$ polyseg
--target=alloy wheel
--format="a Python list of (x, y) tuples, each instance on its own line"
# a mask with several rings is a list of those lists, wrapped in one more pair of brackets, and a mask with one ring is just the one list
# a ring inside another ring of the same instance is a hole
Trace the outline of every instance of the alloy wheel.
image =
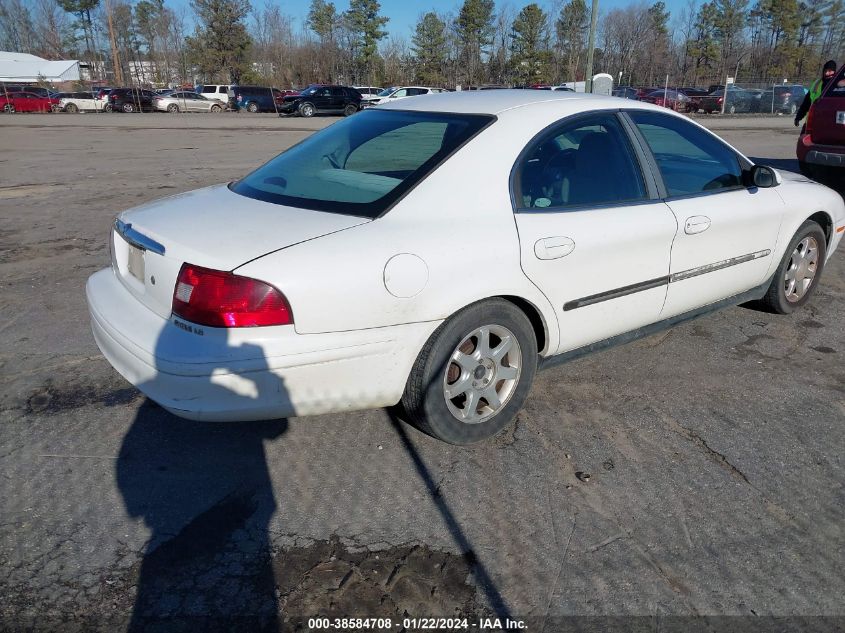
[(799, 242), (792, 254), (784, 276), (784, 288), (787, 301), (794, 303), (801, 300), (812, 285), (814, 279), (818, 269), (819, 259), (819, 244), (813, 236), (807, 236)]
[(494, 416), (511, 398), (519, 381), (522, 365), (522, 352), (516, 336), (508, 329), (499, 325), (486, 325), (476, 329), (464, 337), (451, 354), (443, 378), (443, 392), (449, 412), (459, 421), (469, 424), (478, 424)]

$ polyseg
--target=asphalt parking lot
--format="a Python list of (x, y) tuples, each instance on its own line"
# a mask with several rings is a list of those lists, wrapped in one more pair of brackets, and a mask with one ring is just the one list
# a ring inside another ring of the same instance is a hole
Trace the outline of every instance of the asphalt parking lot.
[[(83, 285), (89, 275), (110, 263), (106, 237), (114, 214), (148, 200), (236, 178), (336, 118), (280, 119), (274, 116), (64, 115), (0, 116), (0, 305), (5, 315), (0, 334), (0, 628), (36, 630), (250, 630), (304, 626), (314, 616), (392, 617), (395, 632), (403, 618), (487, 614), (523, 620), (530, 631), (554, 632), (606, 620), (563, 620), (564, 616), (643, 616), (614, 622), (653, 631), (664, 616), (717, 616), (776, 617), (784, 627), (800, 616), (830, 616), (815, 627), (845, 627), (845, 284), (845, 253), (838, 251), (826, 267), (819, 291), (804, 309), (790, 316), (775, 316), (738, 306), (661, 334), (540, 373), (516, 425), (486, 443), (464, 448), (440, 444), (382, 410), (248, 424), (204, 424), (177, 419), (142, 397), (101, 358), (90, 333)], [(795, 129), (788, 118), (706, 118), (701, 119), (746, 154), (780, 168), (798, 170), (794, 157)]]

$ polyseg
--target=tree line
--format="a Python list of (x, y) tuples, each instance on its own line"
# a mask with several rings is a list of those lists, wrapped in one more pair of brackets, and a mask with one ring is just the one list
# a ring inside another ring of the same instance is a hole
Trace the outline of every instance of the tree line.
[[(288, 87), (326, 81), (358, 85), (421, 84), (439, 86), (524, 85), (584, 80), (591, 7), (583, 0), (556, 0), (554, 6), (531, 3), (518, 8), (491, 0), (460, 0), (453, 13), (423, 12), (409, 37), (389, 33), (379, 0), (349, 0), (345, 9), (328, 0), (312, 0), (306, 20), (298, 26), (278, 3), (253, 4), (248, 0), (191, 0), (190, 6), (175, 10), (160, 0), (0, 0), (0, 49), (36, 54), (48, 58), (73, 58), (88, 62), (96, 79), (159, 85), (196, 82), (257, 83)], [(622, 85), (663, 85), (668, 75), (671, 85), (709, 85), (734, 75), (739, 83), (810, 82), (826, 59), (845, 57), (845, 0), (692, 0), (673, 17), (662, 0), (599, 12), (593, 70), (610, 73)]]

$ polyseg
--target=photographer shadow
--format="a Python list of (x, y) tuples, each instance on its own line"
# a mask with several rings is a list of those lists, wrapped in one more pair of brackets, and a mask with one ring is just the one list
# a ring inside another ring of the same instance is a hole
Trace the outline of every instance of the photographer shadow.
[[(275, 631), (279, 629), (276, 587), (272, 566), (268, 525), (277, 508), (263, 443), (278, 438), (287, 431), (287, 420), (241, 423), (196, 422), (180, 419), (148, 400), (142, 404), (121, 445), (116, 467), (116, 480), (128, 515), (142, 520), (151, 532), (137, 572), (135, 600), (128, 631)], [(229, 403), (249, 406), (251, 397), (238, 395), (218, 384), (203, 387), (209, 401), (213, 403), (215, 391)], [(259, 397), (269, 388), (282, 403), (288, 396), (280, 377), (270, 388), (266, 380), (254, 381)], [(167, 325), (158, 339), (156, 359), (175, 337), (189, 335)], [(260, 346), (246, 345), (228, 347), (223, 348), (257, 358), (264, 358)], [(140, 386), (142, 392), (153, 393), (162, 374)], [(241, 376), (250, 380), (249, 372)]]

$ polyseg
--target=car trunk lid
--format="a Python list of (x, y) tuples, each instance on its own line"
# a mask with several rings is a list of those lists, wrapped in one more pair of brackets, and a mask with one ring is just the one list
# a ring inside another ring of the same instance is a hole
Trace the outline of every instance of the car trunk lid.
[(360, 217), (295, 208), (254, 200), (234, 193), (224, 184), (162, 199), (125, 212), (116, 220), (110, 243), (113, 269), (125, 287), (151, 310), (164, 317), (170, 316), (174, 288), (180, 268), (186, 262), (212, 269), (230, 271), (245, 263), (274, 251), (371, 221)]

